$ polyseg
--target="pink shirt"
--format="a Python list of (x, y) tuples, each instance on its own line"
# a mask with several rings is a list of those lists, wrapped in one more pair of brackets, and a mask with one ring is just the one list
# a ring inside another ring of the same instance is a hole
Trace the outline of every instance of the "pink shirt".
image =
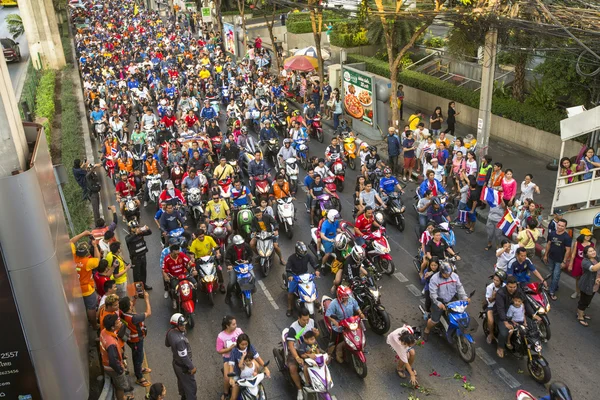
[[(219, 333), (216, 342), (216, 350), (219, 351), (230, 347), (235, 344), (237, 339), (243, 332), (240, 328), (236, 328), (235, 332), (229, 333), (223, 331)], [(230, 353), (224, 353), (221, 355), (225, 358), (229, 358)]]
[(464, 158), (463, 158), (459, 161), (456, 157), (452, 162), (453, 169), (453, 173), (456, 174), (458, 174), (461, 170), (465, 170), (466, 164), (466, 162)]
[(503, 179), (501, 184), (503, 191), (503, 199), (508, 200), (512, 198), (516, 195), (517, 187), (517, 183), (515, 179), (511, 179), (513, 180), (511, 182), (507, 182), (506, 179)]

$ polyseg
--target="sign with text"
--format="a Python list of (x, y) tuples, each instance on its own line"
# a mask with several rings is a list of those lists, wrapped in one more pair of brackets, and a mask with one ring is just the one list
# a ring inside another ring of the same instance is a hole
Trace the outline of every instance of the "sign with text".
[(39, 390), (35, 373), (22, 327), (9, 276), (1, 246), (0, 247), (0, 321), (2, 321), (2, 329), (0, 335), (0, 399), (29, 400), (42, 400)]
[(236, 34), (234, 25), (229, 23), (223, 23), (223, 38), (224, 42), (225, 52), (236, 56)]
[(343, 90), (344, 98), (344, 106), (347, 113), (352, 117), (372, 126), (374, 117), (373, 96), (373, 81), (372, 77), (354, 70), (344, 69), (342, 73)]
[(202, 19), (204, 23), (208, 23), (212, 22), (212, 18), (211, 9), (210, 7), (202, 7), (201, 10)]

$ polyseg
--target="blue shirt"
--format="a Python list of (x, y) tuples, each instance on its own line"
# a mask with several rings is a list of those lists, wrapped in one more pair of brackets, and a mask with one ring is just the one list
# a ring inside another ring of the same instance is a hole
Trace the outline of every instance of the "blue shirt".
[(399, 155), (401, 151), (401, 146), (400, 139), (394, 134), (392, 135), (388, 135), (387, 138), (388, 149), (388, 153), (390, 157), (394, 157)]
[(314, 181), (314, 180), (310, 175), (306, 175), (304, 179), (304, 183), (305, 187), (309, 188)]
[[(328, 317), (335, 316), (338, 322), (342, 320), (353, 316), (359, 309), (357, 301), (352, 297), (350, 297), (346, 305), (341, 305), (337, 299), (334, 299), (330, 304), (327, 310), (326, 315)], [(332, 329), (337, 332), (341, 332), (344, 330), (341, 327), (332, 325)]]
[(394, 191), (396, 186), (400, 183), (399, 182), (394, 176), (389, 177), (391, 178), (384, 177), (380, 179), (380, 189), (384, 191), (389, 194), (390, 193)]
[(213, 107), (204, 107), (201, 111), (201, 117), (205, 119), (212, 119), (217, 117), (217, 115)]
[[(592, 162), (588, 162), (583, 158), (586, 164), (586, 167), (589, 169), (593, 169), (597, 167), (590, 163), (593, 162), (600, 163), (600, 158), (596, 155), (594, 155), (590, 160)], [(583, 178), (584, 180), (591, 179), (593, 174), (594, 173), (591, 172), (583, 174)]]
[(165, 94), (168, 96), (174, 96), (175, 94), (175, 88), (173, 87), (166, 87), (164, 90)]
[[(236, 374), (238, 377), (240, 374), (239, 363), (241, 359), (245, 352), (240, 351), (237, 347), (234, 347), (230, 354), (228, 363), (233, 367)], [(249, 351), (254, 354), (254, 360), (260, 356), (252, 344), (246, 350), (246, 352)]]
[(334, 239), (337, 233), (337, 230), (339, 227), (340, 222), (337, 220), (332, 223), (332, 222), (327, 219), (323, 222), (323, 223), (321, 227), (320, 232), (324, 234), (328, 239)]
[(138, 88), (139, 86), (139, 82), (136, 80), (130, 81), (132, 80), (128, 81), (127, 85), (130, 90), (134, 88)]
[(167, 245), (161, 252), (160, 256), (159, 267), (162, 268), (164, 260), (170, 253), (170, 249)]
[(277, 134), (276, 133), (273, 129), (269, 128), (262, 128), (260, 131), (260, 140), (263, 141), (267, 141), (272, 138), (277, 138)]
[(248, 195), (249, 191), (247, 187), (245, 186), (241, 186), (243, 187), (239, 190), (234, 187), (231, 187), (231, 197), (233, 200), (233, 205), (237, 207), (244, 205), (248, 205), (249, 204), (249, 200)]
[(98, 110), (100, 111), (92, 111), (91, 114), (91, 118), (96, 122), (101, 120), (104, 116), (104, 111), (102, 110)]
[(515, 258), (508, 263), (507, 270), (507, 275), (514, 275), (518, 283), (528, 283), (530, 280), (530, 273), (536, 271), (536, 269), (532, 262), (527, 257), (523, 263), (519, 263), (517, 259)]

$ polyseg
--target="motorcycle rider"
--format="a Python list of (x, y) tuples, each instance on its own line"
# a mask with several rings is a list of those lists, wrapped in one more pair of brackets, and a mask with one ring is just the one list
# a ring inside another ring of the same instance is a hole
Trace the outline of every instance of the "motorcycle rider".
[(320, 241), (320, 246), (318, 242), (317, 255), (318, 257), (320, 254), (320, 248), (322, 246), (324, 250), (324, 254), (320, 264), (324, 266), (334, 249), (335, 241), (337, 234), (341, 232), (340, 226), (339, 215), (338, 211), (334, 209), (331, 209), (327, 211), (326, 219), (323, 221), (318, 230), (318, 234)]
[(248, 172), (250, 185), (253, 195), (256, 196), (255, 192), (256, 186), (254, 178), (263, 175), (266, 177), (270, 185), (269, 173), (270, 169), (262, 158), (262, 154), (260, 150), (256, 150), (254, 156), (254, 160), (250, 161), (248, 167)]
[(372, 189), (373, 186), (371, 181), (366, 181), (364, 190), (360, 192), (359, 200), (359, 204), (357, 206), (358, 211), (357, 215), (361, 215), (367, 206), (374, 210), (379, 204), (384, 208), (388, 208), (377, 192)]
[(441, 204), (439, 197), (432, 197), (429, 207), (427, 209), (427, 220), (435, 222), (438, 225), (444, 222), (450, 222), (451, 219), (446, 210)]
[[(339, 158), (343, 161), (343, 151), (342, 146), (338, 143), (338, 138), (334, 136), (331, 140), (331, 144), (326, 148), (325, 153), (326, 164), (327, 168), (331, 169), (331, 167), (335, 160)], [(344, 165), (345, 167), (345, 162)]]
[(555, 381), (550, 385), (549, 390), (549, 394), (538, 399), (539, 400), (573, 400), (569, 388), (565, 384), (561, 382)]
[(145, 290), (152, 290), (151, 286), (147, 284), (147, 269), (146, 253), (149, 251), (144, 237), (152, 234), (152, 231), (145, 225), (140, 227), (139, 223), (135, 220), (129, 221), (129, 234), (126, 236), (125, 241), (127, 245), (133, 268), (134, 282), (142, 282), (144, 286)]
[(193, 168), (191, 168), (188, 173), (188, 177), (187, 175), (182, 181), (182, 193), (186, 193), (188, 189), (195, 188), (199, 188), (200, 186), (200, 179), (198, 175), (196, 170)]
[(281, 250), (277, 241), (279, 236), (278, 228), (279, 227), (275, 219), (271, 216), (263, 212), (259, 206), (254, 209), (254, 217), (251, 225), (252, 237), (250, 244), (252, 250), (256, 251), (256, 234), (262, 231), (273, 232), (271, 239), (273, 242), (274, 249), (279, 258), (281, 265), (285, 265), (282, 257)]
[(191, 400), (196, 400), (197, 386), (195, 376), (196, 368), (192, 362), (192, 356), (191, 347), (189, 341), (185, 336), (186, 328), (185, 329), (186, 322), (185, 318), (181, 313), (176, 313), (171, 317), (170, 322), (173, 327), (167, 332), (165, 340), (165, 346), (171, 348), (173, 356), (172, 362), (174, 371), (177, 378), (179, 393), (182, 399)]
[(186, 204), (185, 198), (180, 190), (176, 188), (171, 180), (167, 180), (165, 183), (165, 188), (159, 196), (159, 202), (161, 205), (168, 202), (172, 204), (179, 203), (183, 205)]
[(381, 160), (380, 156), (377, 153), (377, 148), (373, 146), (368, 146), (369, 154), (365, 157), (365, 161), (362, 167), (362, 171), (366, 179), (369, 179), (369, 173), (373, 172), (377, 167), (378, 164)]
[[(271, 188), (271, 196), (276, 200), (288, 197), (295, 199), (295, 192), (292, 192), (289, 183), (285, 179), (285, 178), (282, 174), (276, 175), (276, 179)], [(274, 205), (274, 211), (276, 212), (276, 208)]]
[[(214, 253), (217, 261), (221, 259), (219, 247), (211, 236), (207, 235), (203, 229), (199, 229), (195, 234), (195, 238), (192, 242), (189, 248), (190, 253), (193, 255), (193, 261), (206, 256), (210, 255)], [(217, 274), (219, 281), (219, 289), (221, 293), (225, 293), (224, 279), (221, 265), (217, 265)]]
[(383, 173), (384, 171), (384, 177), (380, 179), (379, 186), (380, 193), (384, 193), (388, 195), (397, 190), (399, 193), (404, 194), (404, 191), (396, 177), (392, 176), (392, 171), (389, 167), (385, 167)]
[(357, 302), (352, 296), (352, 290), (344, 285), (338, 286), (336, 299), (331, 302), (326, 312), (326, 316), (331, 324), (332, 329), (328, 349), (329, 356), (333, 355), (334, 349), (336, 354), (336, 359), (338, 363), (343, 364), (344, 360), (343, 351), (345, 343), (342, 335), (343, 329), (338, 323), (342, 320), (358, 314), (361, 319), (366, 319)]
[(253, 256), (252, 248), (248, 245), (240, 235), (233, 235), (232, 242), (227, 248), (225, 254), (225, 262), (227, 266), (228, 274), (228, 282), (225, 300), (226, 303), (229, 304), (237, 282), (237, 277), (236, 273), (233, 269), (233, 267), (238, 261), (249, 262), (252, 260)]
[[(354, 245), (349, 255), (344, 259), (342, 268), (337, 271), (331, 290), (333, 294), (342, 281), (344, 278), (349, 282), (356, 278), (364, 277), (368, 275), (367, 269), (362, 265), (370, 263), (367, 258), (365, 250), (359, 245)], [(345, 243), (344, 246), (340, 251), (340, 257), (341, 255), (341, 251), (345, 247)]]
[[(458, 275), (452, 271), (452, 267), (446, 263), (442, 263), (439, 268), (439, 272), (432, 276), (430, 280), (429, 287), (430, 296), (432, 301), (431, 312), (423, 333), (423, 339), (428, 342), (429, 333), (439, 322), (443, 312), (446, 308), (445, 304), (451, 301), (456, 297), (462, 300), (470, 301), (466, 293)], [(442, 301), (438, 300), (439, 297)]]
[(122, 143), (120, 152), (118, 153), (118, 157), (117, 161), (118, 167), (121, 172), (125, 172), (129, 174), (133, 173), (133, 161), (132, 154), (128, 150), (127, 143)]
[(196, 269), (192, 266), (190, 258), (185, 253), (181, 252), (180, 245), (174, 244), (169, 247), (170, 252), (164, 259), (162, 266), (162, 273), (164, 282), (169, 282), (172, 295), (172, 308), (177, 309), (177, 297), (175, 292), (179, 283), (179, 275), (189, 275), (189, 280), (195, 288), (197, 283), (194, 277), (197, 273)]
[(225, 157), (225, 158), (228, 162), (232, 161), (236, 161), (239, 159), (240, 151), (240, 150), (236, 143), (229, 139), (225, 139), (223, 143), (224, 145), (221, 150), (221, 157)]
[[(116, 194), (116, 199), (120, 206), (120, 210), (123, 217), (123, 221), (127, 222), (125, 217), (123, 214), (124, 212), (125, 202), (120, 201), (128, 196), (135, 196), (136, 186), (133, 178), (128, 176), (128, 173), (125, 171), (121, 171), (120, 175), (121, 179), (117, 184), (115, 188)], [(139, 209), (140, 203), (138, 199), (134, 199), (135, 204)]]
[(486, 339), (487, 343), (491, 344), (494, 339), (494, 309), (496, 294), (499, 289), (503, 287), (507, 277), (506, 273), (502, 270), (497, 270), (492, 277), (493, 281), (486, 286), (485, 296), (487, 303), (485, 310), (487, 314), (487, 319), (489, 334)]
[[(167, 238), (170, 232), (180, 227), (187, 229), (188, 227), (186, 224), (185, 219), (183, 215), (179, 210), (175, 210), (175, 208), (172, 202), (167, 202), (165, 208), (165, 210), (160, 217), (159, 223), (163, 238)], [(186, 232), (184, 236), (188, 237), (190, 235)]]
[(158, 124), (158, 120), (156, 116), (150, 108), (147, 108), (144, 115), (142, 116), (141, 121), (141, 126), (144, 130), (148, 127), (152, 127), (150, 128), (155, 129)]
[[(205, 210), (205, 214), (208, 220), (208, 221), (223, 220), (227, 220), (225, 226), (229, 235), (232, 231), (230, 221), (231, 217), (230, 212), (230, 208), (226, 201), (221, 198), (218, 191), (213, 191), (212, 195), (212, 199), (206, 205)], [(208, 229), (209, 236), (213, 233), (214, 228), (212, 224), (209, 224)]]
[(308, 249), (304, 242), (298, 240), (295, 245), (295, 253), (287, 259), (286, 268), (286, 276), (288, 281), (287, 286), (288, 293), (287, 298), (288, 308), (287, 306), (286, 316), (290, 317), (293, 311), (292, 311), (295, 294), (297, 290), (298, 283), (295, 281), (294, 276), (300, 276), (309, 272), (308, 266), (310, 265), (315, 272), (315, 276), (319, 277), (320, 273), (316, 262), (312, 256), (308, 254)]
[[(288, 355), (286, 360), (286, 364), (289, 370), (292, 379), (298, 391), (297, 398), (299, 400), (304, 400), (299, 370), (299, 366), (304, 364), (304, 360), (299, 356), (298, 351), (300, 345), (304, 342), (303, 337), (306, 332), (312, 331), (318, 337), (320, 333), (318, 329), (315, 326), (314, 320), (310, 316), (310, 312), (305, 308), (301, 308), (297, 321), (296, 321), (289, 327), (286, 339), (286, 343), (288, 351)], [(293, 282), (291, 279), (289, 283)]]
[(296, 150), (292, 147), (291, 146), (291, 140), (287, 138), (283, 140), (283, 145), (280, 149), (277, 155), (279, 162), (280, 166), (285, 166), (285, 161), (289, 158), (296, 158), (297, 156)]
[(429, 241), (425, 246), (425, 254), (424, 261), (421, 267), (420, 275), (422, 276), (425, 267), (432, 257), (436, 257), (440, 260), (444, 260), (446, 258), (450, 256), (455, 256), (457, 260), (461, 259), (448, 244), (442, 236), (442, 232), (440, 228), (435, 228), (432, 232), (432, 237)]
[(271, 126), (271, 121), (267, 119), (261, 123), (261, 127), (259, 137), (260, 143), (259, 143), (262, 149), (263, 153), (267, 156), (269, 155), (267, 144), (269, 140), (278, 138), (277, 133)]
[(213, 177), (218, 181), (225, 180), (229, 178), (234, 178), (235, 172), (232, 166), (228, 164), (225, 156), (221, 154), (219, 166), (218, 164), (213, 171)]
[(216, 119), (212, 119), (209, 121), (207, 121), (206, 126), (206, 132), (210, 138), (222, 137), (223, 135), (221, 131), (219, 126), (217, 125), (217, 121)]
[(90, 114), (90, 122), (93, 126), (95, 124), (102, 123), (106, 124), (106, 118), (105, 113), (102, 109), (101, 111), (99, 105), (95, 105), (93, 110)]
[(356, 218), (354, 229), (355, 240), (356, 244), (358, 244), (362, 246), (365, 242), (365, 236), (371, 235), (372, 227), (378, 228), (380, 227), (379, 223), (375, 220), (374, 215), (373, 208), (369, 206), (366, 206), (363, 213)]
[(426, 190), (430, 190), (433, 196), (440, 196), (446, 194), (446, 192), (442, 184), (439, 180), (435, 179), (435, 173), (431, 170), (427, 170), (426, 175), (427, 179), (422, 182), (418, 189), (418, 193), (420, 197), (423, 197)]
[(205, 120), (212, 120), (218, 118), (218, 115), (214, 108), (210, 105), (210, 101), (206, 98), (204, 101), (204, 106), (200, 112), (200, 116)]
[(527, 256), (527, 250), (523, 247), (519, 247), (516, 251), (515, 256), (512, 260), (508, 262), (506, 272), (508, 276), (514, 276), (519, 284), (526, 284), (530, 282), (530, 275), (533, 274), (547, 287), (547, 283), (531, 261)]

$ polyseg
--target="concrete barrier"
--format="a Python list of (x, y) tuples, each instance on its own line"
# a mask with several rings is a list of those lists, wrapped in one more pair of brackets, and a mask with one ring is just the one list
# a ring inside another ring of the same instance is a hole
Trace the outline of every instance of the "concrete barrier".
[(114, 393), (114, 389), (109, 376), (105, 374), (104, 377), (104, 382), (103, 389), (98, 399), (99, 400), (113, 400), (115, 395)]

